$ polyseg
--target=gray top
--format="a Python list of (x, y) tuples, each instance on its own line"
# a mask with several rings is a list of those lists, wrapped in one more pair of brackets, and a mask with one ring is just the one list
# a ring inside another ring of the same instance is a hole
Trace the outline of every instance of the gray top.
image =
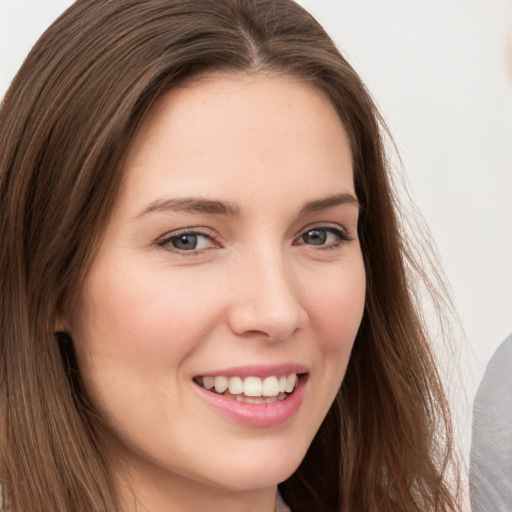
[(282, 497), (278, 488), (277, 493), (276, 508), (276, 512), (291, 512), (289, 507), (287, 506)]
[(476, 395), (473, 412), (472, 440), (470, 455), (470, 472), (469, 476), (470, 490), (470, 497), (472, 512), (512, 512), (512, 334), (501, 344), (489, 362)]

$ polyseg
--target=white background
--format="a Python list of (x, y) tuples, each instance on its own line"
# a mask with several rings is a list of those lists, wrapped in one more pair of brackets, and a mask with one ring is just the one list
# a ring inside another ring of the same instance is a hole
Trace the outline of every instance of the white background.
[[(397, 143), (413, 197), (425, 217), (439, 250), (466, 336), (457, 335), (456, 340), (463, 355), (460, 363), (465, 393), (471, 401), (486, 364), (498, 345), (512, 330), (512, 130), (511, 117), (512, 81), (508, 73), (512, 68), (512, 51), (507, 56), (507, 45), (512, 9), (512, 0), (301, 0), (302, 4), (323, 24), (364, 80), (378, 103)], [(70, 0), (0, 0), (0, 98), (4, 94), (10, 81), (31, 46), (49, 23), (70, 4)], [(469, 412), (460, 412), (459, 422), (466, 431), (470, 420)], [(468, 433), (461, 436), (467, 449)]]

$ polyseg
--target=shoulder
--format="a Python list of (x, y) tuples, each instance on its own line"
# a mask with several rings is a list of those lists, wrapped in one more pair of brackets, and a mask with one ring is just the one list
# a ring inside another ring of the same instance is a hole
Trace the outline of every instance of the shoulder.
[(497, 512), (507, 512), (512, 510), (512, 488), (506, 476), (512, 473), (512, 337), (510, 335), (499, 347), (489, 362), (477, 392), (474, 403), (469, 477), (471, 505), (474, 512), (486, 512), (490, 510)]

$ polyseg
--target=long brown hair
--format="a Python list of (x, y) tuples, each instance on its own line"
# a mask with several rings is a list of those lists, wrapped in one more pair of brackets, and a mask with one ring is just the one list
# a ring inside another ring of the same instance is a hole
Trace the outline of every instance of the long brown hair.
[(79, 0), (49, 28), (34, 47), (5, 96), (0, 113), (0, 234), (3, 245), (0, 258), (0, 352), (1, 425), (0, 474), (4, 503), (13, 512), (112, 512), (117, 510), (116, 494), (100, 448), (102, 433), (101, 420), (84, 397), (70, 339), (54, 333), (55, 317), (62, 308), (72, 309), (107, 222), (120, 183), (122, 159), (138, 125), (156, 99), (185, 78), (210, 71), (271, 71), (293, 75), (323, 90), (339, 114), (351, 142), (356, 192), (361, 206), (359, 232), (367, 276), (367, 297), (364, 315), (341, 390), (298, 470), (279, 487), (293, 511), (398, 512), (458, 510), (449, 477), (452, 459), (450, 422), (447, 403), (415, 300), (408, 268), (415, 268), (397, 218), (396, 199), (388, 171), (382, 137), (384, 126), (362, 82), (318, 23), (298, 5), (289, 0)]

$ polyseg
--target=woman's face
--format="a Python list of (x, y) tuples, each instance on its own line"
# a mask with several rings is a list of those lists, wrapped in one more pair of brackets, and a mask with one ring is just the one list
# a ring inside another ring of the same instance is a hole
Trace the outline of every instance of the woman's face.
[(124, 166), (124, 180), (101, 246), (81, 292), (79, 314), (64, 322), (73, 337), (85, 390), (117, 436), (112, 456), (123, 457), (138, 479), (179, 483), (182, 489), (193, 483), (233, 490), (268, 488), (287, 478), (297, 468), (334, 399), (342, 381), (363, 312), (365, 293), (365, 273), (357, 234), (358, 206), (354, 188), (351, 155), (345, 131), (332, 105), (320, 91), (289, 76), (262, 74), (239, 75), (218, 73), (189, 82), (159, 99), (141, 126), (129, 150)]

